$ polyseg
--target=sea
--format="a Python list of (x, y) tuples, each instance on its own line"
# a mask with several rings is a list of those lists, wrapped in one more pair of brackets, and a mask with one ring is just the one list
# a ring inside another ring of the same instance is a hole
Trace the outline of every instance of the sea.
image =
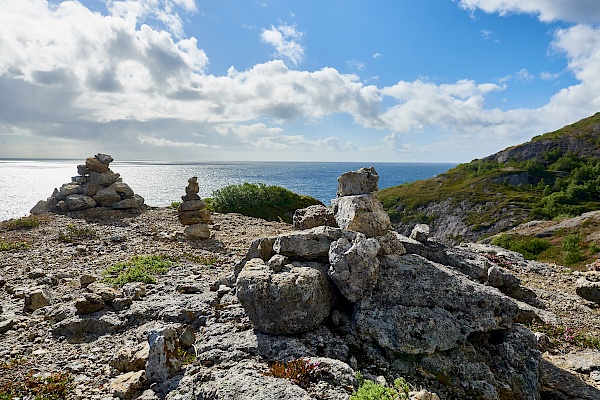
[[(294, 192), (312, 196), (329, 205), (336, 194), (338, 176), (345, 172), (373, 166), (379, 175), (379, 188), (381, 189), (409, 182), (430, 178), (446, 171), (457, 165), (448, 163), (387, 163), (341, 162), (178, 162), (156, 161), (115, 161), (109, 165), (112, 171), (120, 174), (122, 178), (136, 193), (145, 199), (145, 204), (152, 206), (167, 206), (176, 201), (180, 201), (189, 178), (194, 176), (198, 177), (201, 197), (210, 197), (213, 191), (227, 186), (246, 182), (282, 186)], [(14, 159), (0, 159), (0, 221), (29, 215), (30, 209), (40, 200), (44, 200), (53, 194), (53, 190), (71, 181), (71, 177), (77, 176), (77, 165), (82, 164), (82, 160)]]

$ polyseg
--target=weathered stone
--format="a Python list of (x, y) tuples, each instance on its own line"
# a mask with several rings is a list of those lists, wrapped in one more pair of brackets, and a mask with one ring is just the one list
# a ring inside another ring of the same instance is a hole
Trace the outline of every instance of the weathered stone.
[(320, 226), (325, 226), (338, 227), (334, 214), (332, 209), (323, 205), (313, 205), (306, 208), (295, 210), (293, 218), (293, 225), (295, 229), (301, 229), (299, 230), (309, 229)]
[(114, 203), (121, 201), (121, 197), (115, 190), (112, 185), (102, 189), (97, 192), (93, 197), (95, 201), (104, 207), (110, 207)]
[(76, 309), (79, 314), (90, 314), (103, 309), (107, 306), (104, 301), (100, 295), (95, 293), (84, 293), (83, 297), (76, 299), (74, 304)]
[(346, 172), (338, 177), (338, 184), (337, 197), (349, 196), (373, 193), (378, 190), (378, 175), (373, 166), (369, 168), (362, 168), (356, 171)]
[(514, 285), (518, 285), (520, 282), (520, 280), (510, 273), (497, 266), (493, 266), (488, 269), (488, 277), (487, 281), (489, 285), (494, 287), (501, 288), (508, 288)]
[(10, 330), (17, 324), (18, 320), (13, 318), (11, 318), (4, 321), (0, 321), (0, 334), (4, 334)]
[(108, 165), (113, 161), (113, 159), (110, 155), (106, 154), (102, 154), (100, 153), (95, 156), (95, 158), (98, 160), (103, 164)]
[(44, 287), (36, 287), (25, 293), (24, 301), (24, 312), (32, 312), (40, 308), (48, 306), (52, 304), (52, 299), (48, 288)]
[(120, 182), (116, 182), (110, 186), (117, 193), (125, 198), (129, 198), (134, 196), (134, 192), (126, 183)]
[(273, 243), (273, 251), (278, 254), (290, 257), (310, 260), (328, 256), (329, 248), (332, 242), (344, 236), (344, 232), (340, 228), (324, 227), (317, 227), (309, 230), (294, 232), (278, 236)]
[(146, 375), (149, 382), (163, 382), (171, 377), (181, 369), (182, 363), (178, 355), (178, 347), (179, 347), (177, 330), (171, 326), (166, 326), (150, 330), (148, 338), (149, 348), (148, 360), (146, 368)]
[(124, 347), (118, 350), (114, 357), (110, 360), (109, 365), (110, 365), (121, 372), (125, 372), (145, 370), (149, 355), (149, 351), (150, 347), (148, 342), (146, 341), (135, 347)]
[(197, 177), (192, 177), (188, 179), (188, 185), (186, 188), (186, 193), (182, 198), (183, 201), (188, 201), (199, 200), (201, 199), (198, 194), (199, 190), (199, 186), (197, 181)]
[(119, 398), (127, 400), (136, 398), (137, 396), (143, 389), (146, 381), (144, 371), (139, 371), (135, 372), (129, 372), (112, 379), (109, 385), (109, 390)]
[(109, 186), (118, 181), (120, 175), (109, 170), (109, 171), (101, 173), (99, 172), (91, 171), (89, 175), (89, 182), (94, 182), (102, 186)]
[(345, 229), (363, 233), (368, 237), (380, 236), (385, 235), (391, 226), (390, 220), (388, 215), (377, 198), (376, 194), (363, 194), (365, 195), (348, 196), (336, 198), (332, 202), (336, 220), (339, 227)]
[(203, 224), (207, 224), (211, 223), (210, 211), (206, 210), (198, 210), (196, 211), (185, 211), (178, 213), (178, 218), (179, 222), (183, 225), (190, 225), (202, 223)]
[(74, 195), (70, 195), (66, 198), (65, 202), (67, 206), (69, 211), (76, 211), (83, 210), (95, 207), (97, 203), (93, 198), (85, 195), (76, 194)]
[(56, 324), (52, 328), (52, 332), (54, 336), (63, 336), (71, 343), (80, 343), (95, 337), (113, 333), (121, 328), (125, 325), (125, 321), (121, 320), (118, 316), (113, 313), (106, 313), (98, 318), (97, 315), (78, 315), (66, 318)]
[(283, 334), (291, 334), (310, 331), (314, 329), (328, 317), (331, 311), (333, 300), (330, 284), (325, 273), (317, 268), (315, 264), (295, 263), (291, 268), (286, 266), (282, 272), (275, 273), (260, 259), (252, 259), (245, 264), (237, 279), (237, 297), (257, 329), (266, 333)]
[(401, 255), (408, 253), (403, 245), (401, 238), (400, 239), (401, 235), (396, 232), (392, 231), (388, 231), (385, 235), (376, 237), (376, 239), (380, 246), (380, 249), (377, 256), (383, 256), (392, 254)]
[(362, 298), (364, 294), (370, 291), (375, 287), (379, 270), (379, 263), (377, 256), (380, 246), (378, 242), (372, 238), (367, 239), (363, 234), (359, 233), (352, 243), (345, 238), (342, 238), (332, 243), (329, 252), (329, 258), (330, 266), (328, 274), (340, 291), (342, 295), (352, 302), (356, 302)]
[(275, 272), (279, 272), (282, 271), (285, 265), (289, 264), (289, 258), (285, 256), (277, 254), (276, 254), (267, 261), (266, 265), (270, 268)]
[(66, 199), (68, 196), (76, 194), (81, 194), (83, 190), (81, 186), (77, 184), (73, 183), (68, 183), (70, 184), (66, 184), (62, 185), (59, 191), (60, 195), (61, 195), (61, 199)]
[(124, 285), (121, 289), (123, 295), (136, 301), (142, 299), (146, 294), (146, 285), (141, 282), (131, 282)]
[(198, 224), (189, 225), (185, 227), (184, 232), (185, 237), (192, 240), (197, 239), (205, 239), (210, 238), (210, 230), (207, 224), (203, 223), (196, 223)]
[[(600, 304), (600, 281), (591, 280), (587, 275), (578, 279), (576, 283), (576, 293), (581, 297), (587, 300)], [(588, 273), (590, 277), (593, 274)]]
[(141, 207), (144, 203), (144, 199), (140, 196), (136, 194), (131, 198), (124, 199), (118, 202), (112, 204), (112, 208), (117, 209), (126, 209), (137, 208)]
[(90, 176), (92, 172), (101, 173), (105, 173), (109, 171), (109, 167), (108, 165), (103, 163), (98, 159), (94, 157), (90, 157), (86, 158), (85, 167), (90, 170)]
[(179, 213), (187, 211), (196, 211), (205, 209), (207, 206), (204, 200), (200, 199), (198, 200), (191, 200), (182, 202), (178, 207), (177, 212)]
[(86, 274), (84, 274), (80, 276), (80, 285), (83, 287), (85, 287), (94, 282), (98, 280), (98, 277), (94, 275)]
[(87, 177), (83, 176), (75, 176), (71, 178), (71, 180), (72, 182), (79, 185), (83, 184), (87, 182)]
[(412, 231), (410, 235), (410, 238), (416, 240), (420, 242), (425, 242), (428, 240), (430, 233), (430, 229), (429, 225), (425, 224), (416, 224)]
[(101, 282), (96, 281), (91, 283), (87, 286), (87, 290), (92, 293), (94, 293), (100, 296), (104, 302), (110, 304), (114, 299), (118, 297), (122, 297), (122, 293), (118, 290), (108, 285)]
[(29, 212), (33, 215), (39, 215), (47, 213), (49, 210), (49, 205), (47, 200), (41, 200), (36, 203), (36, 205)]
[(81, 165), (77, 165), (77, 173), (82, 176), (88, 175), (90, 171), (88, 167), (85, 166), (87, 165), (79, 164)]
[(88, 182), (80, 186), (83, 188), (83, 194), (87, 196), (93, 197), (97, 192), (103, 188), (99, 183), (95, 182)]

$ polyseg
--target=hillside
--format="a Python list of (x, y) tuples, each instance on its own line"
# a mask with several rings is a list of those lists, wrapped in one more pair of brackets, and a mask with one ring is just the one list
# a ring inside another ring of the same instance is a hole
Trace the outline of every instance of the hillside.
[(430, 225), (435, 236), (456, 242), (473, 241), (496, 234), (531, 220), (548, 220), (579, 215), (584, 212), (600, 209), (600, 112), (592, 116), (552, 132), (535, 137), (529, 142), (509, 148), (488, 157), (461, 164), (445, 173), (433, 178), (381, 190), (378, 196), (400, 232), (407, 234), (416, 223), (426, 223)]

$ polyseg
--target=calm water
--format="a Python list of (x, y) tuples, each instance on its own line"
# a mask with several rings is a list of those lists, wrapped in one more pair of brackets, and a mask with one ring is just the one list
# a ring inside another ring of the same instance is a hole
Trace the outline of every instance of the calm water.
[[(360, 163), (248, 162), (188, 163), (135, 161), (136, 162), (113, 162), (110, 166), (112, 171), (119, 173), (125, 182), (151, 206), (167, 206), (185, 194), (188, 177), (198, 176), (201, 197), (209, 197), (214, 190), (233, 184), (248, 182), (282, 186), (295, 192), (312, 196), (327, 204), (335, 197), (337, 186), (337, 177), (342, 173), (364, 167), (375, 166), (380, 178), (379, 183), (380, 189), (408, 182), (429, 178), (446, 171), (456, 165), (444, 163)], [(0, 160), (0, 220), (28, 215), (30, 210), (37, 202), (50, 196), (54, 189), (70, 181), (72, 176), (78, 175), (76, 167), (82, 160)]]

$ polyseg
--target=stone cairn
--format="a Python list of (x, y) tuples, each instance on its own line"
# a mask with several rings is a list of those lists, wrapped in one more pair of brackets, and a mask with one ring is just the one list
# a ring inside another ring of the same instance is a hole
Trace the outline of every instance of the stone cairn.
[(178, 219), (181, 224), (185, 226), (184, 234), (187, 239), (205, 239), (210, 237), (210, 232), (208, 224), (211, 223), (210, 213), (206, 208), (206, 203), (202, 200), (198, 194), (199, 190), (199, 186), (197, 181), (197, 177), (193, 177), (188, 180), (188, 185), (186, 188), (186, 194), (182, 198), (183, 201), (177, 210), (178, 214)]
[(115, 209), (135, 209), (141, 207), (144, 203), (144, 199), (140, 196), (135, 194), (127, 184), (122, 182), (120, 175), (110, 170), (109, 165), (114, 159), (108, 154), (98, 154), (93, 157), (88, 157), (83, 164), (77, 166), (78, 175), (72, 178), (72, 182), (63, 184), (60, 189), (55, 189), (53, 194), (46, 200), (41, 200), (31, 211), (32, 215), (48, 212), (64, 211), (62, 212), (86, 210), (95, 207), (103, 207)]

